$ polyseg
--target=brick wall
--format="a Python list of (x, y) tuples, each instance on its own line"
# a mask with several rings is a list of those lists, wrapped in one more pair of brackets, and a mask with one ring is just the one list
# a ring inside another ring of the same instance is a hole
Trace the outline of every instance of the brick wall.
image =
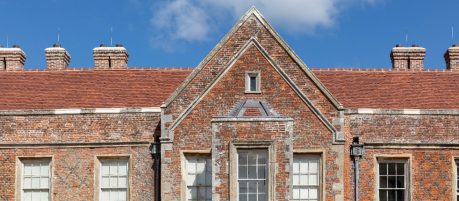
[[(342, 200), (342, 170), (340, 166), (343, 160), (342, 151), (342, 145), (333, 145), (333, 134), (318, 118), (298, 95), (271, 65), (263, 55), (255, 46), (250, 46), (226, 73), (178, 125), (167, 133), (163, 132), (163, 137), (171, 138), (170, 142), (164, 141), (162, 153), (162, 169), (161, 180), (162, 200), (182, 200), (185, 191), (182, 187), (181, 150), (210, 150), (215, 140), (212, 136), (211, 125), (212, 118), (216, 116), (226, 116), (240, 100), (254, 99), (266, 101), (280, 116), (293, 118), (293, 150), (323, 150), (325, 156), (324, 160), (325, 192), (324, 190), (325, 200)], [(268, 49), (282, 66), (286, 66), (286, 70), (300, 85), (305, 92), (331, 120), (337, 112), (311, 81), (306, 79), (305, 75), (284, 52), (273, 39), (254, 18), (250, 18), (238, 31), (234, 39), (230, 39), (229, 45), (225, 46), (196, 77), (184, 91), (165, 111), (165, 116), (172, 115), (173, 121), (205, 87), (211, 84), (210, 80), (216, 76), (222, 68), (221, 63), (229, 57), (220, 54), (233, 54), (238, 49), (234, 47), (244, 43), (255, 30), (257, 35), (262, 43), (266, 44)], [(251, 94), (245, 93), (245, 71), (259, 71), (261, 78), (261, 94)], [(222, 180), (220, 192), (220, 200), (228, 200), (226, 195), (229, 190), (229, 185), (226, 180)], [(276, 190), (280, 200), (286, 199), (287, 190), (285, 186)], [(286, 183), (288, 175), (279, 173), (276, 177), (276, 182)], [(266, 137), (261, 130), (253, 128), (253, 136)], [(278, 167), (284, 167), (289, 163), (285, 160), (276, 161)], [(171, 122), (164, 126), (169, 128)], [(267, 140), (274, 140), (272, 137)]]
[(0, 175), (0, 200), (15, 200), (16, 173), (17, 159), (21, 157), (52, 157), (52, 199), (56, 201), (63, 200), (94, 200), (96, 189), (94, 177), (98, 174), (95, 171), (98, 156), (128, 156), (130, 165), (129, 173), (130, 187), (130, 200), (154, 200), (154, 178), (153, 161), (149, 151), (149, 144), (154, 141), (154, 135), (158, 133), (157, 126), (159, 122), (159, 113), (130, 113), (128, 114), (95, 114), (73, 115), (41, 115), (19, 116), (0, 116)]
[[(459, 126), (459, 116), (455, 115), (395, 115), (379, 114), (367, 115), (360, 114), (346, 116), (346, 147), (349, 147), (353, 136), (359, 136), (360, 142), (365, 144), (365, 154), (361, 160), (360, 171), (359, 192), (361, 200), (371, 200), (375, 199), (378, 185), (376, 182), (378, 170), (377, 169), (377, 160), (386, 158), (406, 160), (409, 164), (409, 191), (411, 200), (452, 200), (455, 187), (453, 182), (456, 182), (455, 174), (454, 158), (459, 156), (457, 149)], [(352, 200), (354, 196), (354, 172), (352, 158), (346, 153), (347, 158), (344, 164), (347, 171), (344, 185), (348, 187), (345, 194), (346, 200)]]

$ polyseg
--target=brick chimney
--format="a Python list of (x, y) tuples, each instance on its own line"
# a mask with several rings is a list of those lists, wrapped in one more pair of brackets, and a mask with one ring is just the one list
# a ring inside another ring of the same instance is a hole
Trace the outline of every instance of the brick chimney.
[(13, 47), (11, 48), (5, 48), (0, 46), (0, 71), (4, 71), (4, 70), (8, 71), (23, 70), (24, 68), (24, 64), (26, 60), (26, 55), (22, 49), (17, 45), (13, 45)]
[(63, 70), (67, 68), (70, 62), (71, 57), (70, 56), (68, 52), (59, 44), (54, 44), (53, 47), (46, 48), (45, 50), (45, 54), (47, 65), (47, 69), (50, 70)]
[(128, 67), (128, 55), (127, 51), (123, 46), (123, 45), (118, 44), (114, 47), (107, 47), (104, 45), (100, 45), (100, 47), (97, 47), (93, 49), (93, 53), (95, 66), (95, 69), (99, 70), (118, 69), (124, 69)]
[(459, 45), (457, 44), (455, 44), (451, 46), (453, 47), (448, 48), (444, 56), (446, 64), (446, 68), (450, 70), (459, 70)]
[(403, 47), (400, 45), (396, 45), (396, 47), (392, 48), (391, 55), (390, 54), (391, 57), (393, 69), (400, 70), (423, 70), (424, 68), (424, 61), (426, 50), (426, 49), (417, 45), (413, 45), (410, 47)]

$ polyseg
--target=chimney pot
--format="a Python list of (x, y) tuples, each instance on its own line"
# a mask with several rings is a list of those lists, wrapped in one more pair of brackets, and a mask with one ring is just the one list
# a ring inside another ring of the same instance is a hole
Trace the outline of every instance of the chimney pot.
[(45, 49), (45, 54), (47, 65), (47, 69), (50, 70), (63, 70), (67, 68), (70, 62), (71, 57), (69, 53), (58, 43), (54, 44), (52, 45), (54, 46)]
[(26, 60), (26, 55), (22, 49), (20, 49), (18, 45), (13, 45), (13, 47), (12, 48), (8, 48), (0, 47), (0, 71), (5, 71), (3, 70), (10, 71), (23, 70), (24, 68), (24, 64)]
[(93, 49), (93, 54), (95, 66), (96, 71), (97, 70), (122, 69), (124, 69), (128, 67), (128, 53), (125, 47), (119, 46), (118, 45), (115, 47), (109, 47), (103, 46), (97, 47)]
[(425, 48), (419, 46), (419, 45), (414, 44), (410, 47), (405, 47), (397, 46), (393, 48), (390, 55), (392, 63), (393, 69), (400, 70), (423, 70), (424, 68), (424, 61), (426, 50)]
[(125, 47), (121, 44), (116, 44), (115, 47)]
[(459, 45), (455, 44), (451, 46), (453, 47), (449, 47), (445, 53), (444, 56), (446, 64), (446, 69), (453, 70), (459, 70)]

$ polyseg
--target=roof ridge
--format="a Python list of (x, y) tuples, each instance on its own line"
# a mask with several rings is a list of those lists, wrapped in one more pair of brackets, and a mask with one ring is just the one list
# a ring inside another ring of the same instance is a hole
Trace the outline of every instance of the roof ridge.
[(7, 71), (0, 71), (1, 72), (9, 73), (20, 72), (80, 72), (78, 71), (85, 72), (95, 72), (120, 71), (134, 71), (151, 70), (155, 70), (172, 71), (176, 70), (185, 71), (189, 71), (194, 69), (194, 67), (131, 67), (123, 69), (100, 69), (90, 68), (81, 67), (77, 68), (68, 68), (61, 70), (40, 69), (26, 69)]
[(382, 68), (321, 68), (315, 67), (310, 69), (314, 71), (319, 71), (342, 72), (346, 71), (359, 72), (405, 72), (409, 73), (430, 72), (444, 72), (459, 73), (459, 70), (443, 69), (426, 69), (422, 70), (402, 69)]

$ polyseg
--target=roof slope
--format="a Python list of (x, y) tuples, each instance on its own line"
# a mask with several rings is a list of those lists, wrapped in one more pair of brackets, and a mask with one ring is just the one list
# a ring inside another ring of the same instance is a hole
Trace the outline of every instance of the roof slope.
[[(89, 108), (138, 107), (159, 107), (187, 77), (193, 69), (187, 68), (161, 68), (131, 69), (125, 70), (106, 70), (100, 71), (89, 69), (76, 69), (61, 71), (26, 71), (0, 72), (0, 110), (27, 109)], [(314, 74), (346, 108), (417, 109), (459, 109), (459, 72), (441, 71), (407, 71), (338, 69), (313, 69)]]
[(367, 70), (359, 70), (345, 69), (341, 70), (333, 69), (314, 69), (313, 71), (319, 79), (346, 108), (371, 108), (394, 109), (459, 109), (459, 72), (445, 71), (399, 71), (381, 70), (377, 71), (369, 69)]
[(150, 69), (108, 70), (99, 71), (90, 69), (87, 70), (43, 71), (28, 71), (0, 72), (0, 110), (25, 109), (46, 109), (69, 108), (103, 108), (126, 107), (159, 107), (172, 93), (191, 71), (191, 69), (163, 68), (152, 68)]

